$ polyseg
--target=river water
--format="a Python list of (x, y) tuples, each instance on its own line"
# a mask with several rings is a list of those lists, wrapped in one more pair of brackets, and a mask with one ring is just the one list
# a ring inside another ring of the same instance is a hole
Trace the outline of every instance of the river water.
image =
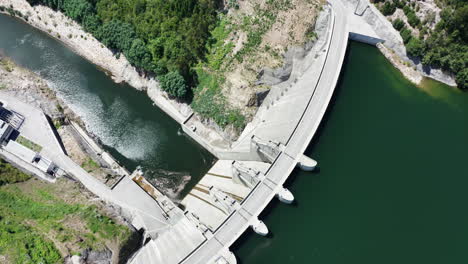
[(182, 133), (180, 126), (161, 110), (152, 105), (151, 101), (144, 92), (140, 92), (125, 84), (116, 84), (94, 65), (74, 53), (62, 44), (43, 33), (16, 19), (0, 14), (0, 51), (14, 60), (18, 64), (35, 72), (47, 80), (50, 87), (58, 92), (59, 96), (87, 123), (89, 129), (100, 138), (105, 146), (117, 160), (129, 170), (134, 170), (138, 165), (142, 166), (146, 177), (152, 179), (158, 179), (158, 185), (170, 193), (175, 188), (183, 186), (186, 181), (190, 179), (188, 186), (194, 185), (209, 168), (215, 159), (212, 155)]
[[(234, 246), (233, 250), (242, 264), (273, 263), (354, 263), (358, 264), (433, 263), (468, 263), (466, 248), (468, 240), (468, 214), (465, 205), (468, 200), (468, 162), (468, 96), (458, 90), (430, 81), (425, 82), (423, 88), (414, 87), (372, 46), (351, 42), (339, 84), (320, 131), (305, 153), (319, 161), (319, 170), (312, 173), (297, 171), (293, 173), (287, 185), (296, 197), (297, 204), (290, 206), (273, 201), (261, 217), (273, 233), (269, 238), (259, 237), (248, 230)], [(179, 125), (151, 104), (145, 94), (125, 85), (115, 84), (94, 66), (71, 52), (61, 44), (28, 26), (9, 17), (0, 16), (0, 49), (18, 63), (38, 73), (49, 81), (51, 85), (89, 125), (90, 130), (98, 135), (119, 161), (131, 170), (139, 163), (153, 177), (179, 183), (175, 178), (191, 174), (193, 184), (213, 162), (213, 157), (180, 133)]]

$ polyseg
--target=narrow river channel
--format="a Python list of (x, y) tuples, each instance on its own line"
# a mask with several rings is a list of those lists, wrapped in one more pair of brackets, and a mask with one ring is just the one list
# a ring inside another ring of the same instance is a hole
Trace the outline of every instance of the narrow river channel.
[(50, 87), (58, 92), (70, 108), (82, 118), (88, 126), (90, 130), (100, 138), (105, 146), (117, 160), (129, 170), (134, 170), (138, 165), (142, 166), (146, 177), (152, 179), (157, 178), (160, 186), (168, 191), (180, 185), (190, 178), (187, 187), (193, 186), (209, 168), (214, 159), (212, 155), (182, 133), (179, 125), (161, 110), (155, 106), (145, 93), (137, 90), (125, 84), (116, 84), (94, 65), (74, 53), (62, 44), (43, 33), (16, 19), (0, 14), (0, 52), (11, 58), (18, 64), (35, 72), (48, 81)]
[[(242, 264), (272, 263), (361, 264), (468, 263), (466, 248), (468, 237), (468, 212), (465, 205), (468, 200), (468, 168), (466, 160), (468, 153), (468, 94), (428, 80), (421, 89), (406, 81), (374, 47), (352, 42), (332, 104), (320, 130), (305, 153), (318, 160), (320, 169), (313, 173), (295, 171), (290, 179), (288, 186), (298, 200), (295, 206), (284, 205), (274, 200), (262, 217), (272, 232), (271, 238), (260, 237), (248, 231), (232, 248)], [(192, 175), (192, 185), (212, 162), (213, 157), (180, 133), (178, 124), (153, 106), (145, 94), (125, 85), (117, 85), (94, 66), (44, 34), (14, 19), (0, 15), (0, 50), (21, 65), (40, 74), (89, 125), (122, 164), (131, 169), (140, 164), (152, 177), (168, 179), (174, 171), (172, 182), (185, 175)]]

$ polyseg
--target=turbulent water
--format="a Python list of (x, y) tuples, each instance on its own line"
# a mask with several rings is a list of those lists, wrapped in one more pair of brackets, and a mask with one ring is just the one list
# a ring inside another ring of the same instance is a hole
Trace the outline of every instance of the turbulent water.
[(208, 169), (214, 160), (210, 154), (180, 132), (180, 126), (168, 116), (156, 107), (152, 103), (145, 93), (140, 92), (125, 84), (116, 84), (107, 76), (95, 66), (72, 52), (57, 41), (21, 22), (10, 17), (0, 15), (0, 24), (2, 31), (0, 38), (0, 51), (11, 58), (17, 63), (37, 73), (46, 80), (51, 88), (55, 90), (68, 106), (84, 120), (89, 130), (99, 138), (107, 149), (116, 157), (118, 161), (130, 170), (134, 169), (139, 165), (144, 169), (146, 178), (150, 179), (169, 194), (176, 196), (187, 187), (192, 186)]

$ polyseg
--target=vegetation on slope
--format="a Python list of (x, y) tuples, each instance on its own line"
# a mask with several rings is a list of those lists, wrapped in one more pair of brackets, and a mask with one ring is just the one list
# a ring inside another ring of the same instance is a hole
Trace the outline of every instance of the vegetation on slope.
[(141, 74), (156, 74), (163, 89), (172, 97), (188, 100), (195, 111), (205, 119), (211, 119), (224, 128), (230, 125), (239, 132), (244, 126), (247, 119), (252, 117), (256, 109), (255, 92), (264, 92), (269, 88), (255, 84), (255, 79), (262, 68), (266, 67), (275, 68), (281, 66), (283, 53), (292, 45), (299, 45), (314, 38), (312, 30), (317, 12), (324, 0), (260, 0), (244, 1), (234, 0), (224, 1), (226, 6), (222, 9), (216, 5), (222, 2), (217, 0), (26, 0), (33, 5), (45, 5), (62, 12), (82, 25), (85, 30), (89, 32), (118, 55), (123, 53), (129, 61), (140, 70)]
[(184, 77), (184, 81), (188, 84), (178, 85), (176, 94), (170, 91), (170, 95), (182, 98), (187, 94), (187, 87), (194, 84), (194, 73), (192, 66), (204, 57), (206, 41), (212, 28), (216, 21), (216, 12), (215, 0), (180, 0), (174, 1), (158, 0), (26, 0), (33, 5), (41, 4), (63, 12), (68, 16), (82, 25), (84, 29), (92, 34), (109, 48), (118, 53), (123, 53), (131, 63), (143, 72), (156, 74), (161, 77), (168, 73), (172, 73), (169, 79), (177, 73)]
[(406, 17), (407, 25), (400, 17), (392, 21), (393, 25), (400, 33), (407, 49), (408, 55), (421, 58), (422, 64), (438, 67), (455, 75), (457, 84), (460, 89), (468, 89), (468, 2), (459, 0), (440, 0), (437, 4), (442, 10), (440, 13), (440, 20), (433, 27), (429, 26), (435, 22), (436, 16), (435, 12), (427, 12), (422, 20), (417, 14), (420, 8), (417, 1), (386, 0), (379, 4), (381, 10), (384, 15), (392, 15), (398, 9), (402, 9)]
[(29, 175), (23, 173), (2, 159), (0, 159), (0, 186), (6, 184), (14, 183), (19, 182), (25, 181), (31, 178), (30, 177)]
[(220, 16), (216, 27), (212, 30), (206, 46), (207, 52), (206, 59), (197, 65), (196, 70), (199, 82), (194, 91), (194, 96), (192, 105), (193, 109), (203, 117), (212, 119), (222, 127), (232, 124), (238, 131), (242, 129), (248, 119), (252, 117), (256, 109), (256, 92), (263, 92), (269, 89), (269, 86), (256, 84), (259, 72), (265, 67), (277, 68), (282, 65), (283, 59), (280, 55), (293, 45), (300, 45), (314, 37), (311, 33), (317, 12), (322, 2), (310, 0), (252, 0), (250, 1), (228, 1), (229, 13)]
[[(30, 264), (43, 263), (62, 263), (64, 257), (70, 254), (79, 254), (83, 249), (102, 250), (106, 248), (109, 242), (120, 243), (130, 237), (130, 230), (100, 212), (97, 206), (90, 204), (83, 195), (82, 190), (76, 189), (76, 184), (66, 180), (60, 180), (54, 184), (43, 183), (35, 179), (20, 183), (4, 185), (0, 187), (0, 254), (6, 257), (8, 263)], [(29, 177), (7, 163), (0, 161), (0, 182), (4, 184), (27, 180)]]

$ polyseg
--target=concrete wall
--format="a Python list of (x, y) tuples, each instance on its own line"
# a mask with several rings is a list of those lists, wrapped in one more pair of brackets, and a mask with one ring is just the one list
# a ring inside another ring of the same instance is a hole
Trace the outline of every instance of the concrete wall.
[(71, 126), (81, 137), (95, 153), (101, 157), (110, 167), (114, 172), (120, 175), (130, 175), (130, 173), (124, 168), (107, 152), (103, 149), (90, 137), (88, 135), (79, 125), (73, 122), (71, 122)]
[(360, 42), (372, 45), (377, 45), (377, 43), (384, 42), (384, 40), (382, 39), (369, 36), (360, 34), (358, 33), (350, 32), (349, 35), (349, 39)]

